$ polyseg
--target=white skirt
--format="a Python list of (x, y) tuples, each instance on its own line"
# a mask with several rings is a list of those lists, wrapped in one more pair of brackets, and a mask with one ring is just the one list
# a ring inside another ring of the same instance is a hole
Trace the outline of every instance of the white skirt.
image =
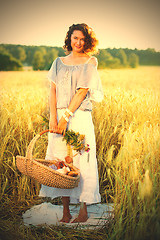
[[(80, 181), (78, 187), (71, 189), (62, 189), (50, 187), (43, 185), (41, 185), (39, 196), (44, 197), (51, 197), (52, 199), (57, 197), (64, 196), (70, 197), (70, 203), (75, 204), (81, 202), (85, 202), (86, 204), (90, 204), (97, 203), (101, 201), (101, 197), (99, 193), (99, 184), (97, 164), (96, 153), (96, 146), (95, 141), (94, 126), (92, 120), (91, 111), (84, 111), (77, 109), (68, 123), (68, 129), (85, 135), (85, 140), (87, 144), (89, 144), (90, 149), (89, 153), (85, 152), (81, 155), (79, 154), (73, 158), (73, 165), (80, 169)], [(51, 160), (55, 157), (64, 160), (67, 154), (66, 141), (62, 141), (63, 136), (53, 133), (48, 133), (48, 145), (46, 155), (46, 160)], [(66, 109), (57, 109), (58, 118), (60, 119)], [(75, 152), (72, 153), (75, 154)]]

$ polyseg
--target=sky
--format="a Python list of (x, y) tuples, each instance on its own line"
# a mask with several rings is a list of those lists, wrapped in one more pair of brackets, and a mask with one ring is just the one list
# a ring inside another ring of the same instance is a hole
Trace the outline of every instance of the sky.
[(142, 49), (153, 48), (157, 51), (160, 51), (160, 13), (160, 0), (64, 0), (5, 0), (0, 0), (0, 43), (9, 44), (34, 45), (42, 45), (63, 47), (66, 33), (72, 24), (81, 23), (86, 23), (93, 29), (99, 41), (99, 48), (121, 48)]

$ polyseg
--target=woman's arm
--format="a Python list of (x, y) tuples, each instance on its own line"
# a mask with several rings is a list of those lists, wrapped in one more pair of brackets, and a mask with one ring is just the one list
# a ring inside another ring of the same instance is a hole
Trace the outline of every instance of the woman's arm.
[(50, 132), (57, 132), (58, 128), (57, 117), (56, 100), (56, 85), (52, 82), (51, 81), (50, 92), (49, 104), (50, 106), (50, 113), (49, 126)]
[[(86, 88), (80, 88), (73, 97), (69, 105), (68, 109), (73, 113), (80, 105), (86, 96), (87, 92), (88, 92), (88, 88), (84, 89)], [(69, 117), (69, 113), (68, 116), (66, 117)]]
[[(88, 91), (88, 88), (84, 89), (86, 88), (80, 88), (73, 97), (68, 107), (69, 110), (73, 113), (80, 105), (84, 99)], [(63, 133), (64, 136), (65, 134), (66, 129), (67, 125), (67, 121), (63, 118), (65, 117), (62, 117), (59, 122), (58, 125), (58, 131), (59, 133)], [(69, 115), (70, 116), (68, 112), (66, 112), (65, 114), (69, 119)]]

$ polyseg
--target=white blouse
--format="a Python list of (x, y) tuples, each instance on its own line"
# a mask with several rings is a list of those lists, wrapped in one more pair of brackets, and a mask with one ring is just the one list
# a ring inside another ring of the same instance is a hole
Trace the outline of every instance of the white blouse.
[(101, 81), (97, 70), (97, 67), (93, 64), (87, 62), (83, 64), (73, 65), (68, 65), (64, 64), (60, 58), (61, 57), (59, 57), (54, 60), (50, 69), (47, 76), (49, 80), (53, 82), (56, 86), (56, 91), (57, 107), (58, 109), (67, 108), (69, 105), (71, 100), (75, 94), (78, 89), (83, 88), (87, 88), (89, 89), (85, 98), (79, 107), (79, 109), (86, 111), (86, 110), (91, 111), (92, 109), (92, 105), (91, 101), (101, 102), (103, 99), (103, 93)]

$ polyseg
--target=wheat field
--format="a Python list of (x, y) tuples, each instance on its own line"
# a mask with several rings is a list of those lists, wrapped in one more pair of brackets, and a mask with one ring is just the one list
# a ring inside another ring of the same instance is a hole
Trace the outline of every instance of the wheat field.
[[(100, 191), (102, 198), (102, 202), (114, 202), (114, 217), (110, 223), (94, 235), (88, 231), (81, 233), (76, 230), (72, 231), (63, 229), (64, 233), (61, 238), (58, 234), (60, 229), (56, 228), (54, 231), (46, 227), (45, 231), (39, 233), (37, 229), (31, 230), (20, 224), (21, 212), (40, 201), (38, 195), (40, 185), (24, 175), (17, 171), (15, 159), (16, 155), (25, 156), (27, 146), (33, 137), (38, 133), (47, 128), (47, 124), (44, 119), (48, 119), (49, 113), (49, 106), (48, 102), (49, 90), (49, 83), (46, 77), (47, 71), (0, 72), (1, 100), (0, 115), (1, 119), (0, 124), (1, 133), (0, 138), (0, 169), (1, 173), (0, 198), (1, 205), (0, 210), (0, 231), (6, 236), (17, 239), (127, 239), (157, 239), (160, 234), (160, 132), (160, 67), (140, 67), (136, 69), (111, 69), (99, 70), (99, 74), (101, 78), (105, 97), (101, 103), (94, 103), (92, 113), (95, 130), (97, 149), (97, 153), (100, 187)], [(47, 136), (44, 136), (36, 145), (34, 151), (34, 156), (39, 156), (44, 157), (47, 143)]]

